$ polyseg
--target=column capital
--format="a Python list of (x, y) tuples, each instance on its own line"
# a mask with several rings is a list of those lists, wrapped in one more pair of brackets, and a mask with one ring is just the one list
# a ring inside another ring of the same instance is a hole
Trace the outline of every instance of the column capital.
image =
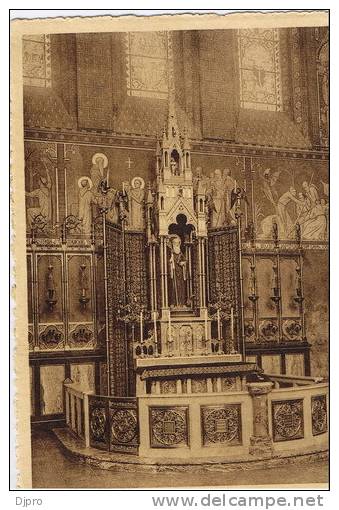
[(251, 396), (264, 395), (269, 393), (272, 389), (274, 385), (273, 383), (269, 381), (264, 381), (266, 382), (257, 382), (247, 383), (247, 385), (248, 391)]

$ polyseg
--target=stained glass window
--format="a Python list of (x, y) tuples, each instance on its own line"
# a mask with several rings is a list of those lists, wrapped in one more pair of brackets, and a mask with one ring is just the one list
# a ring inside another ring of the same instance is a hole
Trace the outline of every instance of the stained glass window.
[(29, 36), (23, 36), (23, 79), (24, 85), (43, 87), (51, 87), (51, 65), (50, 42), (50, 35), (27, 35)]
[(240, 86), (240, 104), (241, 108), (274, 111), (281, 111), (282, 107), (280, 69), (279, 40), (279, 33), (277, 29), (238, 29), (238, 36), (239, 64)]
[(127, 93), (131, 96), (137, 96), (167, 99), (168, 93), (168, 65), (169, 55), (168, 32), (130, 32), (126, 34), (127, 74)]

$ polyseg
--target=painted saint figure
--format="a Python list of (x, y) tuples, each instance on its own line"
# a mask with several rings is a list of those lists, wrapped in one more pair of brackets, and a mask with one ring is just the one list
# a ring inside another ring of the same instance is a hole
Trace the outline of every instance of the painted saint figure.
[(84, 234), (91, 234), (92, 214), (92, 209), (91, 207), (93, 199), (92, 191), (91, 190), (93, 185), (91, 180), (88, 176), (84, 176), (79, 178), (78, 182), (79, 192), (79, 202), (78, 217), (81, 221), (82, 230)]
[(30, 198), (34, 198), (38, 199), (39, 206), (35, 207), (31, 207), (27, 208), (27, 219), (29, 227), (31, 228), (33, 222), (36, 217), (41, 215), (47, 222), (50, 222), (52, 218), (52, 197), (51, 193), (52, 183), (50, 175), (49, 170), (44, 160), (43, 159), (43, 163), (46, 171), (46, 178), (39, 174), (39, 187), (36, 189), (25, 193), (26, 197)]
[(187, 289), (187, 262), (185, 257), (181, 250), (181, 238), (177, 235), (170, 236), (169, 245), (170, 256), (169, 261), (169, 301), (171, 306), (178, 307), (186, 307), (188, 302)]
[(91, 176), (91, 180), (93, 184), (93, 189), (94, 193), (98, 193), (108, 188), (109, 182), (109, 178), (108, 159), (106, 155), (102, 153), (97, 153), (93, 155), (92, 160)]
[(234, 225), (237, 223), (235, 215), (235, 204), (232, 205), (231, 196), (233, 191), (236, 186), (236, 182), (234, 178), (230, 174), (230, 170), (225, 167), (223, 176), (225, 191), (225, 211), (227, 222), (228, 222)]
[(127, 183), (124, 184), (125, 191), (127, 195), (128, 199), (128, 206), (129, 210), (128, 221), (129, 227), (139, 230), (144, 228), (145, 221), (144, 214), (145, 184), (144, 180), (140, 177), (134, 177), (131, 182), (131, 186)]
[(211, 227), (214, 228), (223, 226), (225, 223), (225, 195), (224, 180), (220, 169), (216, 169), (214, 172), (214, 176), (211, 182), (210, 199), (209, 201), (210, 203), (209, 207), (211, 212)]

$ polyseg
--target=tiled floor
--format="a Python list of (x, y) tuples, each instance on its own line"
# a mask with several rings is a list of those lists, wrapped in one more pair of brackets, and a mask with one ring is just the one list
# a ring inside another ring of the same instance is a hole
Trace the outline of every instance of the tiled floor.
[(307, 464), (307, 468), (296, 464), (268, 470), (259, 470), (224, 472), (198, 473), (128, 473), (124, 472), (118, 473), (75, 463), (65, 458), (59, 449), (58, 444), (52, 433), (39, 431), (33, 434), (32, 442), (33, 464), (33, 488), (121, 488), (202, 487), (248, 485), (268, 485), (283, 484), (302, 484), (327, 483), (327, 463), (319, 462)]

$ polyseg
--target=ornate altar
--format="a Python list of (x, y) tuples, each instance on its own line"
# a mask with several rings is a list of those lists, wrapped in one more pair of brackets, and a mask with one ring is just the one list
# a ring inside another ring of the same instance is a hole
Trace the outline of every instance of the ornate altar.
[(202, 176), (192, 177), (190, 142), (186, 131), (181, 135), (176, 119), (174, 103), (170, 96), (168, 119), (156, 149), (156, 179), (145, 192), (145, 183), (141, 177), (134, 177), (131, 184), (125, 182), (120, 197), (120, 225), (114, 225), (107, 221), (105, 228), (106, 235), (108, 315), (108, 352), (110, 371), (110, 394), (117, 396), (132, 396), (139, 393), (136, 379), (146, 379), (149, 392), (156, 382), (152, 369), (162, 369), (163, 382), (171, 384), (185, 384), (188, 375), (193, 385), (199, 383), (206, 387), (213, 372), (217, 378), (229, 373), (231, 379), (259, 371), (254, 363), (246, 363), (244, 342), (240, 238), (241, 224), (241, 187), (232, 189), (233, 221), (217, 226), (215, 220), (211, 229), (211, 201)]

